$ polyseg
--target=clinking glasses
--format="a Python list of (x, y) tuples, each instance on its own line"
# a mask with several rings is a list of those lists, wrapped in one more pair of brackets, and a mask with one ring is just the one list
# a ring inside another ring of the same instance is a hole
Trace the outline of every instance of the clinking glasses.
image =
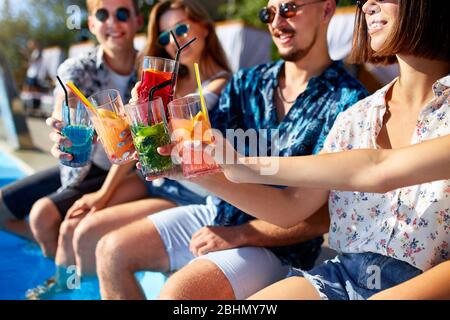
[[(305, 6), (325, 1), (323, 0), (317, 0), (319, 1), (314, 1), (306, 3), (300, 4), (296, 4), (293, 2), (280, 3), (279, 7), (278, 12), (280, 16), (286, 19), (294, 17), (299, 9)], [(265, 7), (260, 10), (259, 15), (260, 20), (265, 24), (272, 23), (275, 18), (276, 12), (273, 7)]]
[[(131, 14), (129, 9), (125, 8), (118, 8), (116, 11), (115, 15), (118, 21), (121, 22), (127, 22), (129, 19)], [(96, 11), (95, 16), (100, 22), (104, 22), (108, 20), (110, 15), (109, 11), (107, 9), (101, 8)]]
[(178, 37), (182, 36), (186, 36), (190, 29), (190, 25), (185, 23), (181, 23), (176, 25), (173, 29), (165, 31), (160, 34), (158, 38), (158, 42), (162, 47), (167, 46), (170, 42), (170, 31), (174, 31), (175, 35)]

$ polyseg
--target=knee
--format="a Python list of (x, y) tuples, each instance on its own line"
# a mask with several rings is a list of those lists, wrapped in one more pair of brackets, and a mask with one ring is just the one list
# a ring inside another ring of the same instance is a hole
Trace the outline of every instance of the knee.
[(58, 226), (61, 221), (59, 214), (56, 208), (51, 200), (46, 198), (42, 198), (35, 203), (31, 209), (29, 219), (30, 227), (34, 235), (38, 238), (48, 235), (54, 234), (58, 230)]
[(160, 291), (158, 299), (161, 300), (185, 300), (186, 298), (186, 294), (184, 286), (180, 286), (179, 283), (171, 278), (169, 278)]
[(106, 272), (110, 272), (114, 269), (120, 269), (127, 268), (128, 264), (128, 260), (126, 256), (126, 251), (123, 242), (118, 235), (114, 232), (113, 232), (106, 235), (100, 239), (98, 243), (96, 248), (95, 253), (97, 264), (97, 272), (101, 273), (102, 270), (106, 270)]
[(80, 255), (88, 251), (95, 252), (95, 247), (97, 243), (99, 238), (98, 234), (97, 224), (95, 220), (88, 217), (81, 222), (75, 230), (73, 236), (73, 244), (75, 252)]
[(62, 242), (66, 244), (72, 242), (73, 236), (75, 231), (77, 227), (77, 223), (74, 221), (68, 220), (64, 220), (61, 224), (59, 231), (59, 237)]

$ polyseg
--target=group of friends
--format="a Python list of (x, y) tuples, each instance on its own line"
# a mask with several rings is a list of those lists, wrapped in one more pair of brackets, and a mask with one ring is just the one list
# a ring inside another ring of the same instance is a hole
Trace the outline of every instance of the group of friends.
[[(144, 23), (136, 0), (87, 0), (89, 28), (99, 43), (95, 50), (83, 56), (66, 60), (57, 72), (65, 82), (72, 81), (87, 95), (109, 88), (118, 89), (126, 102), (136, 95), (143, 56), (154, 56), (174, 59), (177, 48), (173, 40), (167, 41), (168, 32), (173, 31), (181, 45), (194, 37), (198, 40), (183, 52), (176, 91), (176, 98), (198, 92), (193, 63), (199, 62), (212, 127), (226, 136), (227, 130), (277, 130), (279, 136), (275, 147), (260, 159), (246, 152), (235, 153), (235, 163), (222, 163), (223, 173), (199, 177), (186, 181), (170, 178), (146, 181), (134, 164), (111, 165), (100, 143), (94, 146), (91, 164), (82, 168), (56, 167), (20, 180), (0, 190), (0, 228), (37, 241), (46, 256), (54, 258), (58, 268), (56, 280), (47, 284), (54, 288), (64, 287), (67, 267), (76, 265), (80, 276), (98, 275), (102, 299), (144, 299), (145, 295), (135, 275), (139, 271), (157, 271), (171, 275), (158, 296), (165, 299), (450, 299), (450, 93), (450, 32), (449, 27), (450, 3), (427, 0), (377, 0), (357, 1), (353, 52), (349, 58), (352, 63), (399, 63), (400, 76), (370, 96), (361, 84), (348, 73), (343, 63), (330, 58), (327, 43), (328, 26), (337, 6), (337, 0), (269, 0), (259, 17), (267, 26), (281, 59), (232, 74), (208, 13), (194, 0), (163, 0), (154, 5), (149, 18), (147, 44), (142, 52), (135, 52), (133, 39)], [(51, 154), (60, 159), (71, 160), (71, 155), (61, 152), (61, 147), (72, 143), (62, 136), (61, 106), (64, 99), (63, 90), (56, 89), (54, 114), (46, 123), (54, 129), (50, 136), (54, 144)], [(337, 257), (321, 264), (316, 264), (326, 232)], [(261, 169), (273, 160), (279, 169), (272, 175), (261, 175)], [(169, 147), (160, 149), (161, 154), (171, 154)]]

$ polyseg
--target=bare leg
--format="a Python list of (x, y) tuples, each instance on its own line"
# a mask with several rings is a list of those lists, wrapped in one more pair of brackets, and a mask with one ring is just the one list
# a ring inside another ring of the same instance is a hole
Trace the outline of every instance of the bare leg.
[(4, 230), (15, 234), (19, 236), (30, 240), (34, 240), (34, 238), (29, 225), (25, 219), (19, 220), (13, 215), (5, 204), (2, 197), (1, 190), (0, 191), (0, 230)]
[(124, 299), (141, 300), (146, 298), (135, 277), (135, 272), (139, 271), (148, 270), (166, 272), (169, 268), (169, 259), (159, 234), (152, 221), (148, 219), (145, 219), (131, 224), (108, 234), (101, 239), (97, 246), (96, 252), (97, 266), (97, 272), (99, 277), (101, 293), (103, 299)]
[(232, 286), (222, 271), (213, 262), (206, 260), (198, 260), (183, 268), (172, 276), (165, 285), (161, 291), (159, 299), (166, 300), (207, 300), (211, 299), (224, 300), (235, 300), (235, 295)]
[(34, 204), (31, 210), (29, 219), (31, 231), (33, 232), (34, 237), (40, 246), (44, 255), (48, 257), (53, 257), (56, 255), (56, 251), (58, 239), (58, 234), (62, 219), (58, 209), (52, 201), (48, 198), (42, 198)]
[(121, 227), (146, 217), (150, 214), (158, 212), (167, 209), (175, 207), (176, 205), (166, 200), (160, 199), (147, 199), (138, 201), (131, 202), (111, 207), (96, 213), (85, 218), (76, 229), (73, 242), (76, 254), (76, 261), (82, 275), (94, 275), (96, 271), (95, 253), (98, 241), (106, 234)]
[(254, 295), (249, 298), (249, 300), (319, 300), (321, 299), (319, 294), (312, 284), (304, 278), (300, 277), (290, 277), (274, 284), (260, 291)]
[(85, 218), (86, 214), (85, 215), (76, 217), (77, 218), (66, 219), (62, 222), (61, 227), (59, 232), (58, 245), (58, 249), (57, 247), (55, 262), (57, 266), (66, 267), (75, 265), (75, 257), (72, 244), (74, 232), (81, 221)]
[[(79, 218), (73, 219), (67, 219), (64, 221), (60, 230), (57, 252), (55, 261), (58, 266), (63, 266), (68, 267), (76, 264), (75, 250), (74, 245), (74, 236), (79, 224), (88, 216), (84, 215)], [(115, 205), (146, 197), (146, 188), (144, 182), (134, 173), (132, 173), (124, 180), (120, 187), (112, 196), (108, 206), (115, 206)], [(91, 216), (95, 217), (101, 212), (97, 212)]]

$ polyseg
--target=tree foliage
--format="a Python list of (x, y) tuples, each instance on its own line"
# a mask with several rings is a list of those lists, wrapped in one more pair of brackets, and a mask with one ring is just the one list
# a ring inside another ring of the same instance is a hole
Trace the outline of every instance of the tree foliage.
[[(26, 73), (28, 58), (28, 53), (26, 48), (28, 40), (32, 39), (37, 41), (41, 47), (58, 46), (65, 50), (71, 45), (82, 40), (94, 39), (87, 29), (86, 0), (21, 0), (24, 4), (18, 5), (18, 1), (7, 0), (3, 0), (3, 9), (0, 13), (0, 49), (9, 63), (18, 84), (22, 84)], [(74, 5), (78, 6), (81, 11), (81, 29), (69, 29), (67, 25), (67, 21), (70, 16), (68, 8)], [(142, 0), (141, 4), (142, 11), (147, 19), (150, 8), (154, 1), (150, 0)]]
[[(228, 3), (221, 6), (219, 12), (222, 18), (228, 18), (239, 19), (243, 20), (250, 25), (258, 27), (266, 27), (261, 22), (258, 17), (259, 10), (263, 7), (267, 5), (268, 0), (237, 0), (233, 1), (231, 7)], [(340, 0), (338, 6), (346, 6), (351, 5), (355, 2), (351, 0)]]

